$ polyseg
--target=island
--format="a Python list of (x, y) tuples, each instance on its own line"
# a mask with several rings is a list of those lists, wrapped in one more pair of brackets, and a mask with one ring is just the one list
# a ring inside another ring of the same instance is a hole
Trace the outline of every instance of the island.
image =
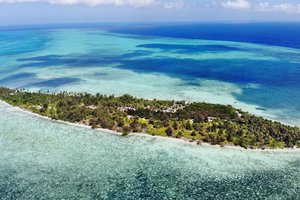
[(238, 146), (245, 148), (257, 149), (274, 148), (300, 148), (300, 131), (299, 127), (294, 127), (278, 122), (263, 118), (235, 108), (230, 105), (213, 104), (201, 102), (192, 102), (165, 100), (149, 100), (128, 95), (119, 96), (83, 93), (61, 92), (57, 93), (53, 92), (33, 92), (23, 89), (17, 89), (0, 87), (0, 100), (4, 101), (11, 105), (19, 107), (40, 115), (56, 120), (74, 123), (78, 123), (89, 126), (94, 129), (100, 128), (107, 129), (120, 133), (125, 136), (131, 133), (144, 133), (156, 136), (162, 136), (185, 139), (198, 144), (206, 143), (223, 146), (227, 145)]

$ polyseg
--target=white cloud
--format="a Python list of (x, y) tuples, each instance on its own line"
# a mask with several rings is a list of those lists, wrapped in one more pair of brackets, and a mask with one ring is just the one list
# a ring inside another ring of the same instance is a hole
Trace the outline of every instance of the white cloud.
[(228, 0), (230, 1), (220, 3), (222, 6), (227, 9), (234, 9), (238, 10), (245, 9), (251, 9), (255, 11), (266, 12), (277, 12), (296, 13), (300, 13), (300, 3), (297, 4), (293, 3), (271, 3), (268, 1), (262, 1), (255, 4), (251, 4), (250, 1), (244, 0)]
[(259, 11), (270, 11), (271, 9), (271, 5), (267, 2), (261, 2), (254, 7)]
[(300, 13), (300, 4), (283, 3), (275, 4), (271, 4), (267, 2), (260, 2), (260, 3), (255, 6), (257, 7), (255, 7), (257, 11), (281, 12), (292, 13)]
[(275, 4), (273, 7), (273, 10), (276, 11), (292, 12), (293, 12), (295, 8), (293, 4), (287, 3), (283, 3), (279, 4)]
[(184, 7), (185, 5), (185, 3), (183, 1), (179, 0), (175, 1), (165, 2), (164, 4), (164, 8), (169, 9), (180, 9)]
[(160, 4), (159, 0), (0, 0), (0, 3), (30, 3), (34, 2), (45, 3), (53, 4), (68, 5), (73, 5), (78, 4), (92, 6), (107, 5), (124, 6), (143, 7), (155, 5)]
[(251, 7), (251, 3), (249, 1), (245, 0), (234, 0), (236, 1), (231, 1), (223, 2), (222, 5), (224, 8), (230, 9), (234, 9), (238, 10), (243, 9), (250, 9)]

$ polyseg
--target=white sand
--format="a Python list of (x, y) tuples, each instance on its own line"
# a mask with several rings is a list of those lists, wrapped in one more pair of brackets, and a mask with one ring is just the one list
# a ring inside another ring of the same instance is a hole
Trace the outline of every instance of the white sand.
[[(145, 133), (130, 133), (129, 136), (136, 136), (149, 137), (164, 140), (169, 140), (173, 142), (175, 141), (177, 142), (181, 142), (193, 145), (209, 146), (210, 147), (220, 148), (235, 149), (245, 151), (262, 151), (275, 152), (296, 153), (300, 153), (300, 148), (294, 148), (274, 149), (269, 149), (267, 148), (263, 150), (264, 149), (246, 149), (242, 147), (230, 145), (226, 145), (222, 147), (219, 145), (212, 145), (208, 143), (205, 143), (197, 144), (197, 142), (192, 142), (187, 139), (183, 138), (175, 138), (159, 136), (153, 136), (149, 134)], [(44, 119), (54, 122), (62, 123), (65, 124), (79, 127), (89, 129), (92, 127), (84, 124), (67, 122), (60, 120), (55, 120), (48, 117), (37, 114), (25, 109), (19, 107), (13, 106), (1, 100), (0, 99), (0, 103), (4, 104), (8, 106), (13, 107), (18, 110), (27, 114)], [(94, 129), (102, 132), (114, 134), (118, 135), (122, 135), (122, 133), (121, 133), (107, 129), (99, 128), (95, 129)]]

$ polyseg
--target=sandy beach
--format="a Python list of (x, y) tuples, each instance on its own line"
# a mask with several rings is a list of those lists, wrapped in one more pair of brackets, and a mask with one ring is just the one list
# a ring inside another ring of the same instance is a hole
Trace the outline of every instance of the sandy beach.
[[(175, 138), (159, 136), (153, 136), (149, 134), (145, 133), (129, 133), (128, 137), (132, 136), (147, 137), (154, 138), (162, 140), (168, 140), (174, 142), (180, 142), (192, 145), (197, 145), (208, 147), (212, 147), (222, 149), (233, 149), (243, 151), (251, 151), (272, 152), (293, 153), (300, 153), (300, 148), (294, 148), (274, 149), (267, 148), (265, 149), (247, 149), (237, 146), (230, 145), (226, 145), (222, 147), (219, 145), (212, 145), (208, 143), (205, 143), (197, 144), (197, 142), (189, 141), (188, 139), (180, 138)], [(19, 107), (13, 106), (4, 101), (0, 100), (0, 103), (8, 106), (18, 110), (19, 111), (27, 114), (33, 116), (47, 120), (52, 121), (50, 122), (62, 123), (67, 125), (76, 126), (81, 128), (92, 129), (90, 126), (84, 124), (78, 123), (73, 123), (60, 120), (55, 120), (48, 117), (37, 114), (25, 109)], [(107, 129), (99, 128), (95, 129), (92, 130), (97, 130), (98, 131), (121, 136), (123, 134), (118, 132)]]

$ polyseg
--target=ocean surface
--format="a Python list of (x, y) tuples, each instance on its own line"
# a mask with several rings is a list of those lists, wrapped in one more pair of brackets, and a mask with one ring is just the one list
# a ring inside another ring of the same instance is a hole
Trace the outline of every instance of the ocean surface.
[(300, 153), (285, 153), (267, 152), (199, 146), (168, 139), (157, 139), (149, 137), (135, 136), (123, 137), (108, 133), (68, 125), (54, 122), (27, 114), (0, 102), (0, 199), (26, 200), (41, 199), (127, 199), (135, 200), (140, 199), (210, 199), (214, 200), (253, 199), (273, 199), (295, 200), (300, 198)]
[(0, 86), (27, 88), (31, 90), (72, 91), (81, 91), (119, 95), (127, 93), (138, 97), (195, 101), (204, 101), (214, 103), (229, 104), (249, 112), (294, 125), (300, 125), (300, 24), (246, 24), (191, 24), (187, 25), (173, 24), (125, 24), (79, 25), (0, 27)]
[[(125, 24), (59, 25), (0, 27), (0, 86), (24, 88), (34, 91), (73, 91), (121, 95), (125, 93), (144, 98), (170, 99), (228, 104), (260, 116), (290, 124), (300, 126), (300, 24), (255, 24), (251, 23), (237, 24)], [(300, 199), (300, 154), (253, 151), (197, 146), (167, 139), (157, 139), (138, 136), (122, 137), (102, 132), (62, 124), (35, 117), (0, 103), (0, 199), (200, 199)]]

